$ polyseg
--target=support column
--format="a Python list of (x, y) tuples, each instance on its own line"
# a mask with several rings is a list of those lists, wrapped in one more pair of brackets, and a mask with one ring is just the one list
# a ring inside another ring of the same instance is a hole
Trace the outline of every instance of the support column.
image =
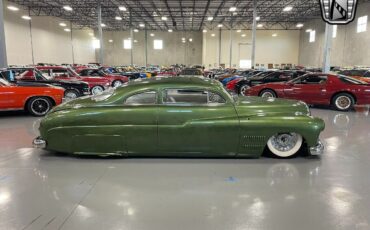
[(104, 56), (103, 37), (103, 33), (101, 23), (102, 25), (102, 18), (101, 5), (99, 2), (98, 9), (98, 34), (100, 43), (99, 56), (99, 63), (102, 65), (104, 63), (104, 59), (103, 54)]
[(229, 67), (232, 68), (232, 29), (230, 29), (230, 35), (229, 33), (230, 37), (230, 42), (229, 47), (230, 51), (229, 49), (229, 56), (230, 54), (229, 59)]
[(255, 66), (255, 56), (256, 42), (256, 31), (257, 23), (256, 19), (257, 15), (257, 0), (253, 0), (253, 17), (252, 34), (252, 46), (251, 59), (251, 63), (253, 70)]
[(222, 38), (221, 40), (222, 32), (220, 27), (219, 32), (219, 40), (218, 55), (218, 67), (220, 67), (221, 61), (221, 46), (222, 48), (221, 44)]
[(4, 1), (0, 0), (0, 68), (3, 68), (8, 66), (7, 60), (7, 56), (5, 38), (4, 24), (3, 9), (3, 2)]
[(330, 60), (331, 50), (333, 31), (333, 26), (327, 23), (326, 22), (325, 35), (324, 45), (323, 56), (323, 65), (322, 67), (323, 73), (327, 73), (330, 72)]
[(29, 28), (30, 38), (31, 52), (32, 64), (35, 65), (34, 51), (33, 42), (32, 27), (32, 20), (29, 20)]
[(132, 67), (133, 65), (133, 52), (134, 42), (133, 35), (132, 20), (132, 9), (130, 9), (129, 14), (130, 20), (129, 18), (130, 22), (130, 40), (131, 44), (130, 55), (130, 61)]
[(145, 67), (147, 67), (148, 63), (148, 49), (147, 34), (147, 25), (145, 25)]
[(72, 58), (72, 64), (75, 64), (74, 49), (73, 40), (73, 36), (72, 32), (73, 34), (72, 26), (72, 22), (70, 22), (70, 38), (71, 44)]

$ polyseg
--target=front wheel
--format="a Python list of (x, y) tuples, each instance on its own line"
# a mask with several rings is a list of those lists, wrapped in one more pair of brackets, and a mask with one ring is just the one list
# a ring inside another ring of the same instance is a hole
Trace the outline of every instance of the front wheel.
[(354, 97), (347, 93), (340, 93), (334, 97), (332, 101), (332, 106), (333, 104), (334, 108), (340, 111), (346, 111), (350, 110), (353, 106), (355, 102)]
[(303, 142), (303, 139), (301, 135), (297, 133), (281, 133), (273, 136), (268, 140), (267, 145), (268, 148), (271, 152), (274, 155), (281, 158), (288, 158), (294, 156), (294, 154), (295, 156), (302, 146)]
[(47, 114), (47, 112), (49, 112), (52, 107), (52, 104), (50, 100), (46, 98), (42, 97), (36, 97), (31, 99), (30, 99), (27, 104), (27, 108), (30, 113), (34, 116), (43, 116)]
[(115, 80), (114, 82), (113, 80), (112, 87), (116, 88), (122, 85), (123, 83), (123, 82), (119, 80)]
[(245, 96), (247, 92), (250, 87), (249, 85), (245, 84), (241, 86), (239, 92), (239, 94), (243, 95), (244, 96)]
[(72, 89), (69, 89), (65, 91), (64, 96), (66, 100), (71, 100), (76, 99), (79, 95), (79, 94), (76, 90)]
[(93, 95), (97, 95), (103, 92), (104, 90), (105, 89), (101, 86), (94, 86), (91, 90), (91, 92)]

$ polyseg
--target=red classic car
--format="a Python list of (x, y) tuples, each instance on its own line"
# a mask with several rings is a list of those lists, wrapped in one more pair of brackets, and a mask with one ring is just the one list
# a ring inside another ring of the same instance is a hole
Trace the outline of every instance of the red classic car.
[(64, 94), (64, 89), (59, 87), (52, 86), (47, 84), (43, 84), (26, 86), (18, 86), (10, 83), (4, 79), (0, 78), (0, 111), (9, 110), (25, 110), (35, 116), (42, 116), (46, 114), (53, 106), (61, 104)]
[(112, 87), (118, 87), (122, 85), (124, 83), (129, 81), (128, 77), (120, 75), (108, 74), (101, 69), (91, 68), (84, 68), (86, 69), (82, 69), (77, 72), (81, 77), (100, 77), (108, 79)]
[(89, 84), (90, 92), (94, 95), (101, 93), (101, 92), (110, 87), (111, 83), (110, 80), (102, 77), (91, 77), (93, 76), (85, 77), (79, 76), (74, 70), (68, 67), (60, 66), (37, 66), (36, 68), (40, 70), (43, 74), (45, 74), (49, 77), (54, 78), (58, 80), (75, 81), (83, 81), (88, 83)]
[(331, 105), (336, 109), (342, 111), (349, 111), (355, 104), (360, 105), (365, 105), (370, 104), (370, 86), (365, 82), (349, 77), (342, 75), (340, 75), (317, 73), (312, 74), (307, 74), (287, 82), (262, 84), (249, 88), (246, 95), (249, 96), (273, 97), (295, 99), (304, 101), (309, 104), (324, 105)]

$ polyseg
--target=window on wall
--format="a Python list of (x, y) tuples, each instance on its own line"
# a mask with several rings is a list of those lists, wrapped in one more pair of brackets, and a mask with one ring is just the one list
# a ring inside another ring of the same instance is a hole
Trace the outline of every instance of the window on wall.
[(333, 25), (333, 32), (332, 37), (335, 38), (336, 38), (337, 34), (337, 25)]
[(132, 48), (132, 44), (131, 39), (124, 39), (123, 42), (123, 48), (126, 49), (131, 49)]
[(357, 23), (357, 33), (365, 32), (367, 29), (367, 25), (368, 17), (367, 15), (365, 16), (359, 17)]
[(310, 30), (309, 37), (309, 42), (311, 43), (315, 42), (315, 38), (316, 32), (317, 31), (313, 30), (311, 32)]
[(92, 41), (92, 45), (94, 49), (100, 49), (100, 40), (94, 39)]
[(154, 45), (154, 49), (159, 50), (163, 49), (163, 40), (154, 40), (153, 45)]
[(252, 67), (251, 64), (251, 60), (246, 60), (248, 59), (242, 60), (244, 59), (240, 60), (239, 67), (242, 68), (248, 68), (248, 69)]

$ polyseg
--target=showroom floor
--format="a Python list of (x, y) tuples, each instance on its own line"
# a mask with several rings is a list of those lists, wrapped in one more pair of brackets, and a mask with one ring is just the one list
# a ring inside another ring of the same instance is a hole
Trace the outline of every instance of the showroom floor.
[(132, 229), (137, 230), (194, 229), (230, 230), (269, 229), (299, 230), (311, 229), (370, 229), (370, 118), (369, 111), (342, 113), (324, 109), (312, 109), (313, 115), (323, 118), (327, 126), (321, 137), (326, 146), (325, 154), (321, 157), (282, 160), (265, 158), (255, 159), (122, 159), (87, 158), (58, 155), (31, 148), (31, 141), (37, 134), (35, 130), (39, 119), (16, 113), (0, 114), (0, 215), (0, 229)]

